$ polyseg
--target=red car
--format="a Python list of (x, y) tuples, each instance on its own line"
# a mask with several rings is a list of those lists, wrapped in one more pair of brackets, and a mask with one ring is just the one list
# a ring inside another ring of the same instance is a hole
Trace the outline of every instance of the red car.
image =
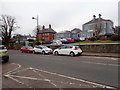
[(33, 47), (29, 46), (27, 47), (23, 46), (20, 50), (23, 54), (23, 52), (29, 52), (27, 53), (33, 52)]
[(73, 39), (69, 38), (68, 37), (68, 42), (73, 43), (75, 42)]

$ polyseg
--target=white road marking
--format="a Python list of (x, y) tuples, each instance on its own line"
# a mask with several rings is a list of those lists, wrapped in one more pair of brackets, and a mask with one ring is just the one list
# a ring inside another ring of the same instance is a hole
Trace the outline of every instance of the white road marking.
[(102, 87), (103, 88), (109, 88), (114, 89), (114, 87), (109, 86), (96, 83), (85, 80), (81, 79), (79, 79), (72, 77), (66, 76), (64, 75), (51, 72), (50, 72), (43, 70), (32, 68), (38, 71), (44, 72), (50, 74), (51, 74), (62, 77), (69, 78), (70, 79), (79, 81), (91, 84)]
[[(17, 71), (16, 70), (22, 66), (18, 64), (16, 64), (20, 66), (19, 67), (13, 70), (8, 72), (8, 74), (7, 72), (5, 76), (4, 74), (4, 76), (9, 78), (21, 84), (24, 84), (30, 88), (32, 88), (28, 85), (27, 85), (24, 83), (12, 77), (22, 78), (27, 79), (38, 80), (42, 80), (50, 82), (50, 83), (56, 87), (57, 87), (57, 85), (53, 83), (52, 82), (51, 80), (44, 78), (46, 79), (42, 79), (29, 77), (22, 76), (12, 75), (13, 74), (21, 71), (30, 69), (42, 72), (54, 75), (66, 78), (79, 81), (82, 82), (90, 84), (104, 88), (107, 88), (116, 89), (113, 87), (101, 84), (96, 83), (89, 81), (81, 79), (78, 79), (73, 77), (67, 76), (60, 74), (55, 73), (43, 70), (32, 68), (32, 67), (21, 70)], [(15, 71), (17, 72), (12, 72)], [(71, 82), (70, 84), (72, 84)], [(14, 62), (14, 64), (15, 64), (15, 63)]]
[(15, 71), (20, 68), (21, 68), (21, 65), (20, 64), (10, 63), (13, 64), (18, 65), (18, 67), (6, 73), (9, 74)]
[(8, 74), (9, 75), (4, 75), (4, 76), (13, 80), (14, 81), (18, 82), (18, 83), (26, 86), (30, 88), (32, 88), (32, 87), (16, 79), (12, 77)]

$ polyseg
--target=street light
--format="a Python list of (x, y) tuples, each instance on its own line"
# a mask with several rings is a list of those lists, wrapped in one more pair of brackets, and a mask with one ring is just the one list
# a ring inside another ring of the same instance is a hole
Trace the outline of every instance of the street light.
[(37, 34), (39, 32), (38, 25), (39, 25), (38, 20), (38, 15), (37, 18), (33, 17), (31, 18), (37, 20)]

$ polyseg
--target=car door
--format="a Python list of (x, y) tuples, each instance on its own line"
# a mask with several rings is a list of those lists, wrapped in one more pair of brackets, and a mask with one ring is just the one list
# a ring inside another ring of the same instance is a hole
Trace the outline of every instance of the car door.
[(72, 46), (67, 46), (64, 51), (65, 54), (68, 55), (69, 55), (71, 50)]
[(59, 50), (59, 54), (67, 54), (65, 52), (66, 46), (62, 46), (64, 47), (60, 47)]
[(42, 53), (43, 47), (39, 47), (39, 52)]

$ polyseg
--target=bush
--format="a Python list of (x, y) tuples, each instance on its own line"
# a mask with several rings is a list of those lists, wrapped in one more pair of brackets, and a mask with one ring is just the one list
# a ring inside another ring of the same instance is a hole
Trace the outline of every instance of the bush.
[(102, 39), (100, 38), (104, 36), (102, 35), (97, 35), (95, 36), (97, 40), (98, 40)]
[(120, 41), (120, 35), (112, 35), (111, 38), (112, 41)]
[(96, 41), (98, 39), (95, 37), (96, 36), (90, 38), (91, 41)]

